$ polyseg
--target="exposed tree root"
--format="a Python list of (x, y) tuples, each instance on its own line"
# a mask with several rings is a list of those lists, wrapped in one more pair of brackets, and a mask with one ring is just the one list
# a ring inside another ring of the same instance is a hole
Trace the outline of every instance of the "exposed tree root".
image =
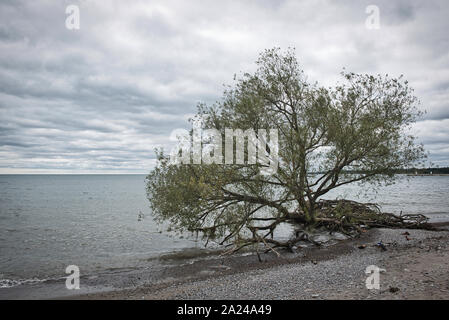
[[(428, 222), (429, 218), (421, 214), (404, 214), (396, 215), (391, 213), (381, 212), (379, 206), (373, 203), (361, 203), (349, 200), (321, 200), (316, 204), (315, 219), (311, 222), (307, 222), (302, 212), (294, 212), (282, 221), (293, 223), (298, 227), (293, 237), (286, 241), (280, 241), (272, 238), (272, 232), (267, 232), (264, 236), (257, 232), (268, 228), (261, 227), (259, 228), (253, 227), (251, 229), (253, 236), (247, 239), (240, 239), (239, 244), (230, 249), (227, 253), (234, 253), (245, 247), (254, 244), (260, 261), (259, 249), (259, 245), (263, 245), (267, 252), (271, 251), (275, 253), (279, 256), (279, 252), (274, 249), (279, 248), (285, 248), (292, 251), (296, 244), (301, 241), (305, 241), (320, 246), (321, 244), (313, 240), (313, 230), (319, 229), (331, 232), (339, 232), (351, 238), (357, 237), (367, 229), (372, 228), (390, 228), (413, 229), (421, 229), (438, 231), (439, 229)], [(270, 230), (275, 228), (278, 224), (272, 224)]]
[(344, 233), (361, 232), (362, 228), (373, 228), (371, 227), (388, 228), (419, 229), (434, 230), (438, 230), (428, 222), (429, 218), (421, 214), (404, 214), (396, 215), (391, 213), (381, 212), (378, 206), (372, 203), (363, 203), (347, 200), (321, 200), (317, 205), (318, 210), (317, 219), (318, 225), (324, 226), (331, 231), (339, 231)]

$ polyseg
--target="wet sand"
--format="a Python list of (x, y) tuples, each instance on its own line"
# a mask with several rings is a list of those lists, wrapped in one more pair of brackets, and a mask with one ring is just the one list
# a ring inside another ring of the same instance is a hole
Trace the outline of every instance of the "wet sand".
[[(262, 255), (263, 262), (259, 262), (256, 255), (217, 257), (187, 262), (182, 261), (163, 270), (158, 276), (156, 280), (130, 288), (96, 293), (90, 293), (69, 297), (77, 299), (267, 299), (449, 299), (449, 231), (434, 231), (391, 229), (371, 229), (358, 239), (342, 241), (330, 247), (298, 249), (296, 253), (282, 252), (280, 259), (272, 253)], [(380, 273), (380, 289), (367, 290), (365, 283), (367, 276), (365, 270), (368, 265), (375, 265), (387, 271)], [(383, 251), (376, 243), (381, 240), (386, 246), (387, 250)], [(447, 223), (439, 226), (447, 229)], [(406, 237), (405, 232), (411, 234)], [(365, 245), (364, 249), (358, 248)]]

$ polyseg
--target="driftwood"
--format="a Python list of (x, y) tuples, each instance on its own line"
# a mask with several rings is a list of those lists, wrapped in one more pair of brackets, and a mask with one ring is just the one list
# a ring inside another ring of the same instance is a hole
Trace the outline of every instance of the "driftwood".
[(326, 227), (331, 230), (338, 230), (345, 233), (355, 231), (359, 233), (362, 228), (373, 228), (371, 227), (388, 228), (419, 229), (434, 230), (438, 229), (429, 223), (429, 218), (421, 214), (402, 214), (396, 215), (392, 213), (382, 212), (376, 204), (370, 203), (363, 203), (347, 200), (322, 200), (316, 205), (319, 211), (317, 219), (318, 224)]
[[(428, 222), (429, 218), (421, 214), (402, 214), (397, 215), (392, 213), (382, 212), (377, 204), (371, 203), (361, 203), (349, 200), (320, 200), (316, 205), (315, 211), (316, 216), (313, 222), (306, 221), (303, 212), (297, 212), (291, 213), (281, 222), (289, 222), (295, 224), (298, 228), (293, 237), (287, 241), (280, 241), (273, 239), (272, 234), (273, 229), (277, 226), (277, 223), (273, 223), (268, 227), (251, 227), (253, 237), (245, 239), (240, 239), (240, 244), (227, 251), (227, 253), (233, 253), (249, 245), (264, 245), (266, 252), (271, 251), (279, 255), (275, 248), (283, 247), (293, 251), (293, 247), (300, 241), (307, 241), (319, 246), (321, 245), (314, 241), (312, 236), (315, 229), (324, 229), (330, 232), (340, 232), (351, 238), (357, 237), (367, 229), (372, 228), (392, 228), (411, 229), (440, 230)], [(257, 232), (268, 228), (270, 231), (262, 236)], [(256, 249), (260, 260), (259, 249)]]

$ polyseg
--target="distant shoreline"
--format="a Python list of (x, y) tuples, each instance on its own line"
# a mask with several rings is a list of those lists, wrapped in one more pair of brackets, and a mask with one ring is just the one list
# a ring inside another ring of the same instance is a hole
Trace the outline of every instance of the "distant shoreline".
[(449, 174), (407, 174), (407, 176), (449, 176)]

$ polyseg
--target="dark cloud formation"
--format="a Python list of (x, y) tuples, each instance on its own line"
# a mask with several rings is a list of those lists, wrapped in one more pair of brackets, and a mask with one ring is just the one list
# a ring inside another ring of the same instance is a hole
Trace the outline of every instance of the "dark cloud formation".
[[(154, 164), (154, 147), (170, 147), (169, 135), (173, 129), (188, 127), (187, 119), (194, 114), (198, 102), (212, 103), (221, 97), (224, 83), (231, 83), (234, 73), (254, 70), (254, 61), (263, 49), (278, 46), (282, 48), (295, 47), (300, 61), (309, 78), (327, 86), (335, 84), (343, 67), (354, 72), (402, 74), (409, 80), (427, 113), (413, 129), (430, 153), (433, 163), (449, 166), (449, 39), (447, 35), (449, 7), (448, 1), (298, 1), (294, 0), (274, 1), (29, 1), (1, 1), (0, 11), (0, 173), (31, 172), (148, 172)], [(65, 27), (66, 7), (72, 4), (80, 7), (80, 30), (69, 30)], [(380, 29), (370, 30), (365, 27), (367, 5), (378, 5), (380, 12)]]

